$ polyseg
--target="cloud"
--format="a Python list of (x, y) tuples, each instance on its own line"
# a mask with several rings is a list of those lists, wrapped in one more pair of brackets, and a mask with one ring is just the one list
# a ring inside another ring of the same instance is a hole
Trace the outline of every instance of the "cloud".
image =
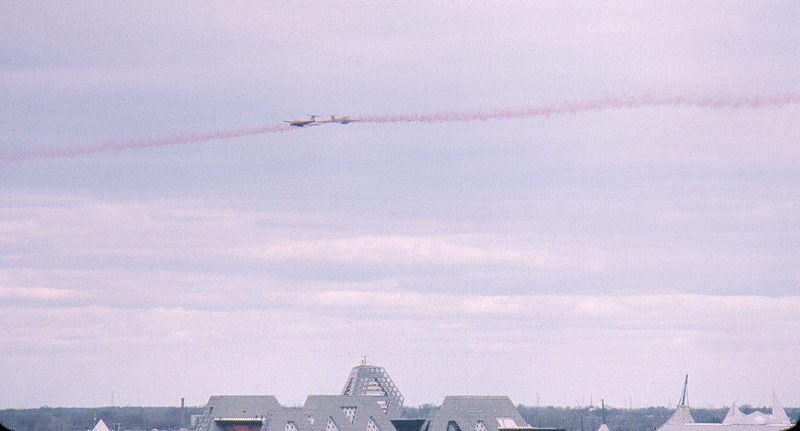
[[(396, 381), (404, 382), (402, 390), (421, 402), (439, 402), (444, 393), (503, 393), (512, 395), (515, 402), (532, 403), (528, 380), (517, 381), (493, 370), (515, 364), (517, 373), (537, 380), (541, 389), (559, 375), (565, 376), (562, 384), (572, 385), (572, 376), (582, 377), (584, 384), (621, 401), (629, 395), (629, 387), (646, 385), (654, 375), (618, 388), (610, 379), (591, 375), (596, 366), (579, 366), (586, 359), (607, 364), (603, 367), (641, 373), (643, 366), (660, 374), (689, 372), (707, 382), (715, 369), (738, 365), (742, 354), (756, 361), (744, 368), (785, 389), (765, 367), (753, 367), (755, 362), (796, 356), (799, 345), (786, 337), (800, 328), (795, 311), (800, 303), (800, 297), (772, 298), (757, 296), (667, 295), (592, 296), (588, 295), (475, 295), (403, 292), (391, 289), (375, 291), (318, 291), (299, 296), (280, 291), (263, 292), (270, 303), (256, 309), (189, 310), (180, 307), (131, 309), (93, 306), (38, 308), (4, 306), (0, 324), (5, 342), (0, 360), (5, 366), (22, 357), (35, 364), (43, 357), (64, 362), (55, 370), (42, 370), (44, 378), (51, 373), (70, 373), (82, 363), (98, 367), (105, 352), (114, 352), (120, 363), (146, 362), (149, 355), (157, 355), (166, 372), (192, 364), (185, 372), (204, 378), (192, 386), (199, 404), (212, 388), (231, 380), (239, 383), (227, 391), (271, 393), (282, 399), (303, 399), (307, 394), (338, 390), (321, 388), (313, 379), (298, 385), (261, 387), (262, 379), (241, 378), (281, 364), (288, 352), (303, 358), (315, 376), (325, 361), (343, 361), (340, 379), (344, 378), (349, 355), (361, 351), (389, 369)], [(463, 371), (461, 377), (450, 376), (433, 385), (423, 384), (430, 372), (453, 373), (440, 369), (445, 362), (429, 360), (447, 352), (475, 368)], [(227, 357), (223, 366), (212, 360), (221, 346), (237, 355)], [(549, 402), (570, 404), (572, 397), (549, 390)], [(185, 387), (179, 374), (156, 376), (178, 387)], [(474, 377), (479, 370), (495, 374), (496, 382), (488, 384)], [(89, 377), (73, 384), (95, 386), (104, 376)], [(133, 365), (128, 369), (146, 382), (154, 379)], [(695, 403), (714, 399), (714, 395), (696, 391)], [(679, 385), (679, 377), (663, 380), (667, 387)], [(406, 374), (410, 368), (418, 371), (416, 379)], [(649, 398), (638, 402), (657, 403), (658, 399)], [(424, 362), (432, 367), (423, 371), (419, 367)], [(530, 361), (516, 362), (520, 354)]]
[[(0, 118), (3, 151), (56, 151), (76, 157), (4, 162), (0, 174), (0, 363), (17, 392), (0, 394), (2, 406), (105, 404), (97, 388), (119, 387), (118, 399), (135, 405), (170, 404), (186, 394), (199, 405), (212, 393), (271, 393), (299, 403), (310, 393), (337, 393), (347, 370), (364, 354), (388, 368), (409, 400), (435, 403), (452, 393), (497, 393), (526, 404), (539, 392), (543, 402), (569, 406), (586, 389), (643, 405), (666, 404), (688, 371), (698, 383), (698, 403), (729, 403), (729, 394), (749, 396), (767, 381), (790, 395), (800, 383), (785, 371), (796, 365), (798, 255), (798, 107), (725, 109), (667, 106), (461, 123), (354, 124), (208, 142), (77, 155), (74, 150), (110, 142), (139, 142), (166, 136), (199, 136), (217, 130), (250, 130), (307, 114), (410, 117), (440, 112), (491, 112), (607, 98), (797, 94), (798, 31), (793, 4), (600, 4), (574, 5), (519, 2), (462, 4), (357, 2), (348, 6), (310, 2), (107, 6), (27, 3), (2, 4), (0, 16)], [(718, 370), (743, 370), (733, 377)]]
[(14, 287), (0, 286), (0, 298), (4, 298), (6, 300), (10, 300), (15, 298), (30, 299), (39, 299), (44, 300), (61, 299), (69, 297), (75, 294), (75, 291), (67, 289), (57, 289), (37, 287)]
[(559, 265), (546, 251), (531, 250), (523, 252), (499, 248), (490, 244), (494, 241), (476, 237), (407, 236), (358, 236), (326, 240), (306, 241), (284, 241), (270, 244), (262, 249), (233, 249), (233, 254), (245, 257), (255, 257), (268, 260), (298, 260), (302, 259), (338, 262), (349, 264), (439, 265), (449, 266), (494, 265), (519, 265), (537, 267), (554, 267)]

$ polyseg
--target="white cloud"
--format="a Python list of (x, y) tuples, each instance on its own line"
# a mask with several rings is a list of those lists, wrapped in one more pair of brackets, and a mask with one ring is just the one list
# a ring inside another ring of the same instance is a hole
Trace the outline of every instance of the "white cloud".
[(270, 260), (288, 260), (303, 259), (339, 262), (351, 264), (439, 265), (451, 266), (477, 265), (517, 265), (552, 268), (560, 266), (560, 262), (546, 251), (532, 250), (503, 249), (492, 243), (497, 243), (499, 238), (492, 239), (467, 236), (392, 236), (365, 236), (320, 240), (290, 241), (277, 241), (262, 248), (236, 248), (230, 253), (245, 257), (254, 257)]
[[(271, 305), (257, 309), (233, 310), (189, 310), (178, 308), (55, 307), (50, 309), (5, 307), (2, 315), (3, 365), (25, 356), (33, 363), (46, 356), (65, 363), (42, 373), (70, 373), (83, 362), (99, 366), (102, 355), (112, 352), (124, 362), (150, 363), (155, 359), (166, 371), (185, 366), (183, 373), (205, 377), (194, 385), (190, 397), (203, 401), (210, 389), (232, 380), (240, 383), (236, 392), (272, 393), (282, 399), (301, 399), (308, 394), (325, 392), (312, 380), (300, 385), (260, 387), (260, 380), (245, 377), (279, 366), (286, 375), (301, 373), (296, 364), (283, 364), (281, 357), (301, 357), (308, 369), (327, 369), (324, 362), (343, 360), (340, 379), (344, 380), (349, 357), (364, 353), (388, 368), (396, 379), (404, 382), (403, 391), (421, 402), (439, 402), (443, 393), (510, 393), (516, 402), (532, 403), (527, 382), (499, 372), (495, 384), (487, 384), (473, 374), (515, 364), (515, 374), (536, 378), (539, 388), (549, 387), (550, 402), (570, 404), (590, 381), (596, 390), (624, 400), (631, 388), (647, 384), (649, 372), (665, 377), (665, 384), (677, 387), (680, 373), (688, 372), (708, 381), (714, 370), (741, 365), (744, 355), (756, 361), (746, 368), (787, 393), (792, 379), (778, 382), (770, 370), (755, 365), (763, 361), (797, 356), (800, 345), (786, 338), (800, 329), (795, 311), (800, 304), (800, 297), (771, 298), (756, 296), (664, 295), (591, 296), (587, 295), (468, 295), (425, 293), (329, 291), (302, 295), (268, 292)], [(447, 357), (460, 357), (472, 367), (430, 386), (423, 377), (449, 363)], [(595, 376), (595, 366), (581, 365), (582, 357), (610, 370), (617, 370), (646, 380)], [(722, 402), (716, 396), (696, 388), (695, 403)], [(415, 379), (405, 373), (407, 368), (418, 369), (426, 364), (433, 367)], [(103, 377), (89, 377), (79, 385), (97, 385)], [(567, 375), (560, 385), (543, 383)], [(641, 403), (657, 403), (666, 401), (652, 397)], [(158, 376), (178, 385), (177, 377)], [(169, 352), (184, 352), (177, 357)]]
[(32, 299), (41, 299), (45, 300), (52, 299), (61, 299), (70, 297), (76, 294), (75, 290), (65, 289), (58, 289), (38, 287), (16, 287), (0, 286), (0, 298), (4, 298), (7, 300), (15, 298)]

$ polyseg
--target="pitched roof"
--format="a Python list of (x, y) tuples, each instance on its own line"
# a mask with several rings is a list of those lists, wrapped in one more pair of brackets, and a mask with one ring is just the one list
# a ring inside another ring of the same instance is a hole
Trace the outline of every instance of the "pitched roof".
[(102, 419), (98, 421), (92, 430), (93, 431), (110, 431)]
[(431, 418), (428, 431), (497, 431), (501, 429), (526, 428), (530, 427), (519, 413), (515, 406), (507, 396), (447, 396), (439, 409)]
[(264, 417), (273, 411), (281, 408), (280, 404), (274, 396), (264, 395), (256, 396), (211, 396), (206, 408), (211, 417), (215, 418), (247, 418)]
[(315, 395), (307, 398), (303, 407), (294, 409), (284, 408), (273, 413), (263, 431), (396, 431), (389, 418), (379, 405), (377, 397), (369, 396)]
[(690, 424), (695, 423), (694, 419), (688, 406), (684, 405), (679, 405), (676, 409), (675, 413), (666, 421), (664, 425), (685, 424)]
[(210, 396), (202, 419), (197, 427), (197, 431), (223, 431), (227, 429), (226, 423), (246, 421), (256, 423), (260, 428), (259, 422), (263, 423), (274, 411), (283, 409), (275, 397), (266, 395), (262, 396)]

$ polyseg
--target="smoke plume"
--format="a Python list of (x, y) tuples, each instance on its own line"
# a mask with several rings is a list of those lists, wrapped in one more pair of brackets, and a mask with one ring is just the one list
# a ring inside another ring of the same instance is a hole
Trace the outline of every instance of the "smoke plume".
[(482, 121), (504, 119), (519, 119), (539, 117), (548, 117), (554, 115), (569, 114), (627, 108), (631, 109), (652, 106), (682, 106), (715, 109), (728, 108), (732, 109), (774, 107), (800, 103), (800, 93), (789, 93), (769, 96), (711, 97), (676, 96), (666, 97), (643, 96), (627, 98), (611, 98), (528, 107), (520, 109), (509, 109), (486, 111), (458, 111), (422, 114), (392, 115), (364, 117), (354, 121), (374, 123), (416, 122), (460, 122), (481, 120)]
[(74, 157), (82, 155), (117, 150), (135, 150), (153, 147), (160, 147), (205, 142), (215, 140), (223, 140), (255, 135), (278, 133), (294, 129), (287, 125), (269, 126), (222, 131), (214, 131), (203, 133), (180, 135), (170, 137), (118, 142), (110, 142), (80, 147), (70, 148), (46, 149), (28, 152), (23, 152), (6, 155), (0, 155), (0, 161), (24, 161), (34, 159), (47, 158)]
[[(800, 103), (800, 93), (786, 93), (774, 95), (729, 96), (674, 96), (662, 97), (646, 95), (626, 98), (609, 98), (535, 106), (519, 109), (509, 109), (482, 111), (455, 111), (421, 114), (403, 114), (359, 117), (351, 119), (350, 122), (371, 123), (427, 122), (453, 122), (482, 121), (506, 119), (519, 119), (617, 109), (631, 109), (656, 106), (673, 107), (695, 107), (711, 109), (732, 109), (776, 107)], [(247, 136), (278, 133), (294, 129), (286, 124), (253, 128), (182, 135), (172, 137), (105, 143), (73, 148), (45, 149), (41, 150), (0, 155), (0, 161), (7, 162), (46, 158), (69, 157), (114, 150), (132, 150), (237, 138)], [(313, 125), (333, 124), (333, 121), (320, 121)]]

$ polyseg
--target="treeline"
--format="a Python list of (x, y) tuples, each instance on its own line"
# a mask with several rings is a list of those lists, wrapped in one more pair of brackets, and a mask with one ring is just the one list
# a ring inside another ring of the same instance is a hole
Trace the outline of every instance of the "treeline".
[[(111, 430), (176, 430), (181, 428), (181, 413), (179, 407), (113, 407), (91, 408), (57, 408), (43, 407), (36, 409), (14, 409), (0, 410), (0, 424), (14, 431), (86, 431), (92, 429), (96, 419), (102, 419)], [(601, 408), (539, 407), (519, 405), (518, 410), (527, 423), (534, 427), (549, 428), (562, 428), (568, 431), (596, 431), (603, 421), (603, 414), (610, 431), (652, 431), (662, 425), (673, 413), (674, 409), (662, 407), (654, 407), (634, 409)], [(721, 423), (729, 408), (712, 409), (692, 408), (692, 415), (697, 423)], [(418, 407), (404, 407), (401, 414), (405, 418), (428, 418), (440, 408), (436, 405), (425, 404)], [(191, 415), (202, 414), (205, 407), (185, 407), (183, 427), (188, 427)], [(793, 423), (797, 421), (800, 408), (784, 408)], [(772, 410), (768, 408), (754, 408), (746, 405), (739, 408), (745, 414), (758, 410), (768, 413)]]
[[(123, 431), (130, 430), (175, 430), (180, 428), (181, 416), (181, 409), (177, 407), (111, 407), (89, 408), (60, 408), (42, 407), (37, 409), (14, 409), (0, 410), (0, 422), (6, 427), (16, 431), (85, 431), (90, 430), (94, 427), (95, 419), (102, 419), (112, 431), (116, 429)], [(184, 427), (188, 427), (191, 414), (202, 414), (204, 407), (186, 407), (184, 411)]]

